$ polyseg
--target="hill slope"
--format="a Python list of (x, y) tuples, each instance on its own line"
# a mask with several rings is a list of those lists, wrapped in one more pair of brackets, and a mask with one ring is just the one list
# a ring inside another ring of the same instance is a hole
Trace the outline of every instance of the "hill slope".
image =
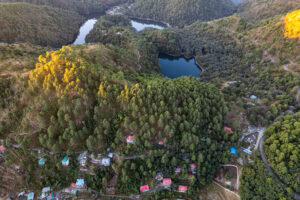
[(42, 6), (38, 6), (26, 3), (0, 3), (0, 42), (6, 42), (10, 43), (17, 42), (29, 42), (33, 44), (37, 44), (45, 46), (50, 45), (48, 46), (58, 47), (64, 44), (71, 43), (75, 38), (78, 32), (81, 22), (85, 19), (75, 12), (67, 11), (50, 7)]
[(252, 22), (254, 22), (258, 20), (264, 19), (278, 15), (283, 14), (290, 11), (295, 10), (300, 8), (300, 0), (291, 0), (293, 1), (287, 0), (272, 0), (274, 1), (266, 0), (246, 0), (238, 6), (238, 11), (243, 17)]
[(177, 26), (183, 27), (184, 25), (188, 25), (198, 20), (207, 21), (218, 18), (230, 15), (233, 13), (234, 6), (232, 0), (212, 0), (208, 1), (202, 0), (137, 0), (129, 12), (132, 15), (136, 17), (147, 18), (166, 22), (172, 25)]

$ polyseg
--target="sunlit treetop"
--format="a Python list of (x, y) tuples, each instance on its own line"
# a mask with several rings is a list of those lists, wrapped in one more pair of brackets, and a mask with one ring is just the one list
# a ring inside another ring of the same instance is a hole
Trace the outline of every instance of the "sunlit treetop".
[(290, 38), (300, 38), (300, 10), (296, 10), (296, 11), (291, 12), (287, 14), (284, 18), (284, 22), (285, 26), (284, 29), (284, 33), (285, 37)]

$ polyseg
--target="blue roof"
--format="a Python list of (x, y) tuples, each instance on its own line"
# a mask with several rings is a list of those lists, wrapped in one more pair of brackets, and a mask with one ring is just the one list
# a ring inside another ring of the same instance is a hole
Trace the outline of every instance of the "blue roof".
[(230, 154), (237, 154), (237, 152), (236, 148), (232, 147), (230, 149)]
[(252, 151), (248, 149), (242, 148), (242, 149), (245, 153), (250, 154), (252, 153)]
[(28, 194), (27, 199), (33, 199), (34, 197), (34, 193), (32, 192)]
[(251, 95), (250, 98), (253, 99), (257, 99), (257, 96), (253, 95)]
[(84, 179), (77, 179), (76, 184), (76, 186), (83, 186), (84, 184)]
[(68, 160), (67, 156), (66, 158), (65, 156), (62, 160), (62, 162), (67, 162)]
[(38, 163), (40, 166), (45, 164), (45, 158), (40, 158), (38, 162)]

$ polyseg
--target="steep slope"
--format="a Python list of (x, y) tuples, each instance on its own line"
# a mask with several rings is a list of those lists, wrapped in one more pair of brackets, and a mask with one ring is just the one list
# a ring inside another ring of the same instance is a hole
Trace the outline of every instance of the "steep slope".
[(128, 0), (0, 0), (0, 2), (23, 2), (30, 3), (38, 5), (44, 5), (62, 9), (74, 11), (80, 14), (80, 15), (89, 16), (96, 16), (105, 14), (105, 12), (108, 8), (118, 4), (126, 2)]
[(0, 42), (5, 42), (9, 43), (18, 42), (29, 42), (33, 44), (37, 44), (45, 46), (50, 45), (48, 46), (58, 47), (64, 44), (71, 43), (75, 38), (78, 32), (80, 25), (84, 20), (80, 15), (74, 12), (43, 6), (38, 6), (26, 3), (0, 3)]
[(166, 22), (174, 26), (182, 27), (190, 24), (198, 20), (204, 21), (208, 21), (214, 19), (224, 17), (232, 14), (234, 6), (232, 0), (212, 0), (208, 1), (202, 0), (137, 0), (129, 12), (129, 14), (136, 17), (145, 18), (149, 18), (155, 20)]
[(273, 1), (267, 0), (246, 0), (238, 6), (238, 13), (240, 13), (243, 17), (252, 22), (254, 22), (258, 20), (264, 19), (278, 15), (283, 14), (290, 11), (295, 10), (300, 8), (300, 0), (271, 0)]

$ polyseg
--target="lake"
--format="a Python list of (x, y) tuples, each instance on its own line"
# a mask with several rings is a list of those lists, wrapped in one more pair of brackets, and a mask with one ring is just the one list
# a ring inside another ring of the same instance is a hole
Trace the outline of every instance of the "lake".
[(88, 34), (93, 28), (95, 24), (97, 21), (97, 19), (93, 18), (94, 19), (90, 19), (85, 22), (81, 27), (79, 31), (79, 33), (76, 39), (73, 44), (85, 44), (85, 39)]
[(173, 78), (177, 78), (183, 76), (193, 76), (199, 78), (199, 74), (203, 71), (196, 64), (194, 58), (190, 59), (186, 59), (186, 58), (182, 56), (176, 57), (164, 54), (160, 54), (159, 57), (159, 63), (161, 67), (162, 74), (167, 77), (173, 79)]
[(148, 28), (163, 29), (167, 27), (165, 25), (161, 23), (155, 22), (148, 20), (143, 20), (131, 19), (132, 28), (133, 26), (137, 31), (141, 31), (145, 29), (146, 28)]

